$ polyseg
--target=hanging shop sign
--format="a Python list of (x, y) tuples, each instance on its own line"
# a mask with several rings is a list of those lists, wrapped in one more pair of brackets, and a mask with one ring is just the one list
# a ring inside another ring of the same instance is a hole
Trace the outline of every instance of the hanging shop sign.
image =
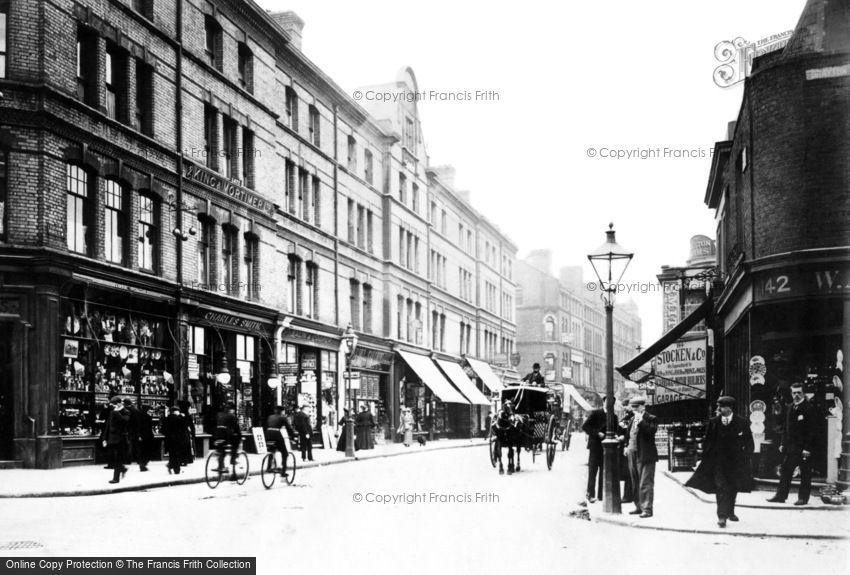
[(304, 370), (313, 370), (317, 369), (317, 354), (313, 352), (306, 352), (301, 354), (301, 368)]
[(199, 379), (199, 366), (198, 359), (196, 354), (187, 354), (187, 362), (188, 378), (191, 380), (195, 380)]
[(705, 398), (706, 384), (706, 340), (702, 338), (697, 340), (683, 341), (678, 341), (665, 349), (656, 356), (655, 365), (655, 373), (662, 378), (659, 383), (664, 387), (657, 390), (654, 404), (665, 403), (687, 399)]
[(392, 366), (393, 360), (393, 353), (359, 347), (355, 351), (352, 357), (351, 364), (353, 368), (375, 371), (389, 372)]
[(232, 315), (220, 312), (208, 311), (199, 316), (209, 324), (218, 327), (229, 329), (234, 328), (267, 335), (267, 328), (266, 324), (260, 321), (239, 316)]
[(265, 213), (270, 216), (275, 216), (275, 205), (257, 194), (202, 167), (187, 161), (184, 164), (184, 177), (193, 182), (225, 195), (243, 204), (248, 207)]
[(285, 376), (288, 375), (297, 375), (299, 371), (299, 363), (278, 363), (278, 373)]

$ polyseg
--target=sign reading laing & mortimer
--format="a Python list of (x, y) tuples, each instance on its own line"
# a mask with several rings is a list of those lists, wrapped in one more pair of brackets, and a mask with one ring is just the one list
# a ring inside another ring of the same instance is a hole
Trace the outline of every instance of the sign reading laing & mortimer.
[(184, 160), (184, 178), (209, 188), (215, 191), (223, 193), (229, 197), (249, 207), (265, 213), (273, 217), (275, 213), (275, 205), (257, 194), (208, 170)]

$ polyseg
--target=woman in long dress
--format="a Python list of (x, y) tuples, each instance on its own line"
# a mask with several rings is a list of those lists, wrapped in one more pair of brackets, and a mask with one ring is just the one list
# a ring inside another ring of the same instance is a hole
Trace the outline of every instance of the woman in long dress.
[(399, 433), (403, 433), (403, 442), (406, 447), (410, 446), (412, 444), (413, 436), (413, 425), (414, 423), (411, 409), (405, 407), (402, 411), (401, 421), (399, 429)]
[(169, 416), (165, 420), (162, 425), (161, 430), (164, 436), (165, 445), (169, 455), (168, 467), (169, 473), (179, 474), (183, 463), (190, 455), (190, 440), (189, 431), (184, 417), (178, 406), (171, 407)]
[(343, 411), (344, 413), (338, 423), (338, 428), (340, 429), (338, 442), (337, 443), (336, 450), (341, 452), (345, 452), (346, 448), (347, 432), (346, 422), (349, 417), (349, 413), (350, 413), (348, 408), (344, 408)]

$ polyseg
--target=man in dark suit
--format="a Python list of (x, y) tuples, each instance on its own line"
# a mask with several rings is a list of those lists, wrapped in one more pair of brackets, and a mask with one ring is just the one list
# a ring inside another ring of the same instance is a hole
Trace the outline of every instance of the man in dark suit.
[[(581, 430), (587, 434), (588, 462), (588, 477), (586, 493), (587, 499), (592, 503), (598, 499), (602, 500), (603, 490), (603, 475), (602, 471), (603, 459), (603, 452), (602, 441), (605, 437), (606, 423), (606, 412), (602, 409), (594, 409), (588, 414)], [(594, 484), (597, 484), (596, 491), (597, 498), (594, 498)]]
[(801, 383), (793, 383), (791, 389), (793, 404), (786, 414), (786, 421), (779, 449), (783, 456), (781, 467), (779, 486), (775, 495), (767, 501), (772, 502), (784, 502), (789, 494), (792, 475), (796, 466), (800, 468), (800, 484), (798, 498), (794, 505), (807, 505), (811, 489), (811, 456), (815, 435), (818, 416), (810, 403), (806, 400)]
[(299, 437), (299, 444), (303, 461), (308, 460), (313, 462), (312, 451), (312, 427), (308, 413), (307, 415), (308, 406), (303, 404), (298, 412), (293, 415), (293, 426)]
[(628, 503), (634, 501), (632, 480), (625, 451), (630, 439), (630, 430), (634, 415), (630, 404), (630, 400), (624, 399), (622, 405), (624, 412), (623, 416), (619, 422), (619, 430), (620, 434), (618, 437), (620, 444), (618, 449), (620, 464), (620, 477), (624, 482), (622, 503)]
[(719, 415), (709, 419), (704, 445), (703, 458), (695, 472), (685, 485), (710, 493), (716, 493), (718, 525), (725, 528), (727, 520), (734, 521), (739, 520), (735, 513), (735, 505), (738, 492), (749, 492), (752, 488), (752, 477), (750, 459), (754, 449), (753, 437), (748, 423), (745, 419), (733, 414), (735, 399), (730, 396), (722, 396), (717, 400)]
[(528, 384), (528, 385), (545, 387), (545, 381), (544, 377), (540, 372), (540, 363), (534, 363), (533, 366), (532, 371), (524, 376), (521, 381)]
[(136, 461), (139, 465), (142, 472), (147, 471), (147, 459), (146, 454), (143, 449), (142, 433), (143, 429), (143, 414), (134, 404), (132, 399), (124, 398), (123, 404), (129, 415), (128, 431), (129, 435), (129, 462)]
[(634, 397), (629, 401), (634, 415), (628, 432), (629, 436), (626, 446), (626, 455), (632, 480), (633, 492), (633, 498), (637, 508), (629, 514), (637, 514), (642, 518), (652, 517), (653, 513), (655, 467), (658, 457), (657, 448), (655, 444), (655, 437), (657, 429), (657, 419), (645, 411), (645, 399), (641, 397)]
[(108, 483), (119, 483), (119, 477), (123, 477), (127, 469), (124, 464), (127, 456), (129, 415), (119, 397), (113, 397), (110, 401), (113, 407), (109, 412), (101, 438), (103, 447), (107, 449), (110, 455), (110, 460), (113, 467), (113, 479)]

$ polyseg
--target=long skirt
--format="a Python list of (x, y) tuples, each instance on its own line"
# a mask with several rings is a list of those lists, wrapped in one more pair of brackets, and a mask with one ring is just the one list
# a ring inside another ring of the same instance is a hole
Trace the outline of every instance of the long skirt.
[(404, 444), (407, 445), (411, 445), (413, 441), (413, 433), (412, 429), (406, 429), (404, 432)]

